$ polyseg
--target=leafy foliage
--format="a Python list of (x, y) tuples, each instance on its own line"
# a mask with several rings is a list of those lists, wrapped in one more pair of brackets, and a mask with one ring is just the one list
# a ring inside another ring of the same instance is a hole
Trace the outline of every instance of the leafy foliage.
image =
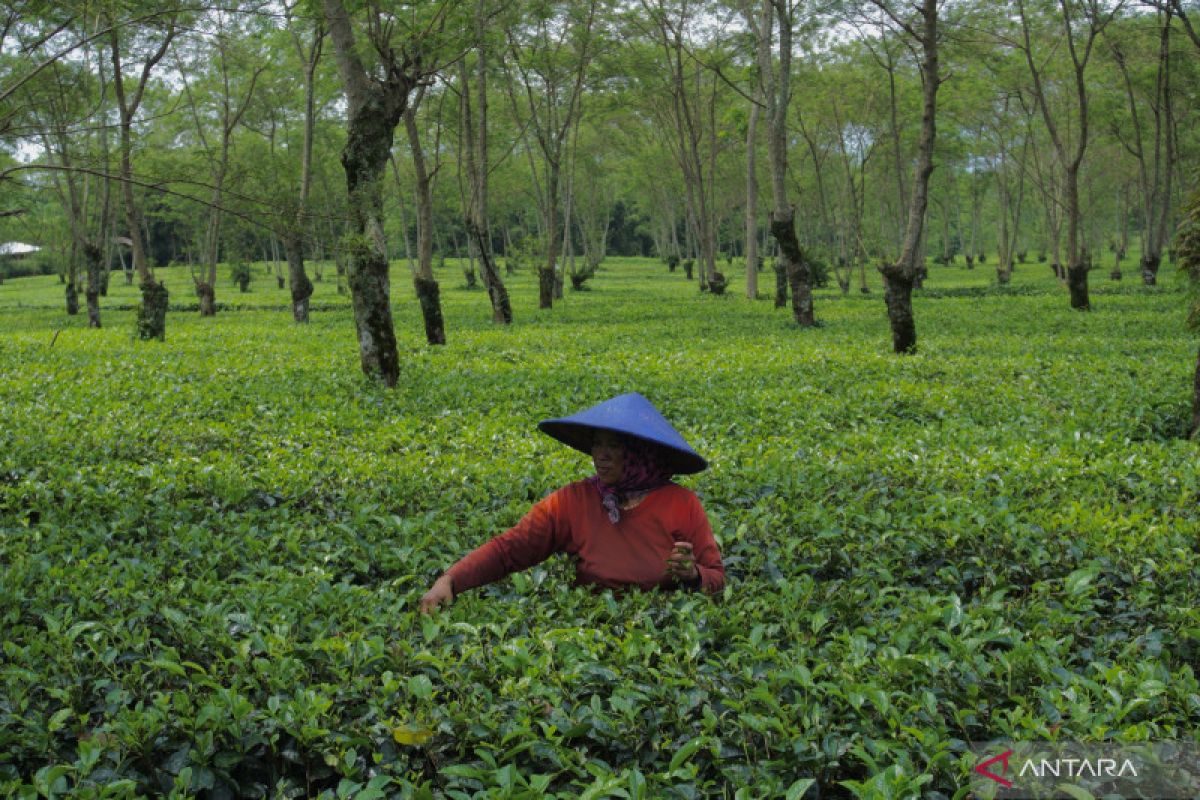
[[(411, 284), (398, 264), (392, 289), (404, 363), (400, 387), (389, 392), (359, 377), (348, 303), (325, 284), (309, 327), (290, 325), (286, 304), (254, 310), (174, 318), (165, 344), (133, 343), (117, 285), (101, 331), (60, 316), (53, 277), (0, 284), (0, 611), (0, 794), (102, 796), (169, 793), (306, 796), (743, 797), (955, 796), (972, 766), (964, 742), (994, 738), (1193, 739), (1200, 728), (1198, 554), (1200, 491), (1195, 445), (1179, 438), (1192, 344), (1176, 322), (1180, 294), (1171, 288), (1114, 290), (1089, 317), (1069, 313), (1048, 270), (1016, 270), (1013, 292), (985, 291), (965, 269), (932, 267), (928, 285), (946, 293), (915, 300), (924, 325), (922, 353), (901, 360), (882, 354), (887, 329), (876, 298), (823, 296), (823, 329), (800, 333), (765, 303), (709, 295), (650, 261), (610, 259), (586, 292), (497, 330), (479, 293), (446, 292), (449, 345), (424, 348)], [(570, 565), (556, 561), (471, 594), (429, 619), (415, 613), (417, 600), (441, 568), (518, 519), (534, 500), (587, 472), (587, 459), (535, 432), (535, 422), (632, 389), (648, 395), (713, 465), (686, 482), (704, 499), (731, 576), (725, 597), (569, 589)], [(518, 309), (535, 307), (537, 275), (525, 270), (509, 283)]]

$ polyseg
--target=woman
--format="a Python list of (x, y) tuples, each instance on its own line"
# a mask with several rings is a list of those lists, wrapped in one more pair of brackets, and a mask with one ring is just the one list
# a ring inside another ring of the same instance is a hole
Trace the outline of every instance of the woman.
[(535, 505), (516, 526), (468, 554), (441, 576), (419, 602), (424, 614), (462, 592), (491, 582), (539, 563), (555, 553), (568, 553), (576, 559), (576, 583), (615, 588), (634, 586), (644, 589), (685, 587), (716, 594), (724, 588), (724, 570), (711, 527), (695, 493), (670, 481), (671, 475), (696, 473), (708, 465), (643, 396), (630, 392), (569, 417), (542, 421), (539, 429), (573, 448), (592, 455), (596, 475), (559, 489)]

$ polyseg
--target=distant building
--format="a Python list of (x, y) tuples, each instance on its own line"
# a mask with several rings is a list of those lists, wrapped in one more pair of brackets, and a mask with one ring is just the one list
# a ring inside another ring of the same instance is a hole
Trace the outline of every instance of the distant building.
[(32, 245), (19, 242), (9, 242), (7, 243), (0, 243), (0, 257), (7, 257), (11, 259), (18, 259), (23, 258), (39, 251), (42, 248)]

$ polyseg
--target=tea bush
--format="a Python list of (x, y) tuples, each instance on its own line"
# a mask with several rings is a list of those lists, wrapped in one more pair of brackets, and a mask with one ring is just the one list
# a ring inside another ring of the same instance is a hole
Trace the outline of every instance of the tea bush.
[[(936, 265), (915, 301), (921, 353), (891, 356), (881, 297), (818, 293), (819, 330), (794, 328), (788, 311), (740, 297), (741, 275), (717, 298), (649, 260), (609, 260), (588, 291), (536, 312), (537, 272), (508, 277), (517, 324), (492, 327), (486, 296), (453, 288), (457, 266), (441, 271), (449, 345), (425, 347), (416, 302), (402, 264), (393, 283), (403, 366), (400, 386), (388, 391), (360, 377), (348, 300), (319, 284), (310, 326), (295, 326), (271, 287), (210, 319), (173, 311), (164, 343), (131, 341), (130, 289), (115, 281), (100, 331), (63, 316), (49, 277), (0, 284), (0, 607), (0, 794), (121, 798), (140, 795), (403, 797), (964, 797), (971, 762), (965, 743), (1000, 738), (1195, 739), (1200, 726), (1197, 444), (1183, 440), (1194, 345), (1183, 328), (1184, 297), (1176, 286), (1095, 291), (1097, 312), (1074, 314), (1047, 269), (1016, 270), (1011, 291), (988, 291), (989, 275)], [(682, 481), (701, 495), (723, 550), (730, 581), (723, 597), (571, 589), (571, 565), (556, 559), (420, 617), (415, 603), (442, 568), (515, 521), (544, 493), (588, 473), (588, 459), (536, 432), (535, 423), (634, 389), (651, 398), (712, 466)]]

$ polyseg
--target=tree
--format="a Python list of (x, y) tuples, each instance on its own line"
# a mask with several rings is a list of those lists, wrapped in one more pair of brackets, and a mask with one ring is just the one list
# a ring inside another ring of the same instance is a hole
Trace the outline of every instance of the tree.
[[(133, 123), (144, 97), (152, 70), (163, 59), (178, 31), (176, 18), (168, 17), (163, 21), (145, 27), (140, 38), (124, 31), (109, 18), (109, 42), (113, 73), (113, 85), (119, 112), (120, 152), (119, 178), (121, 182), (128, 238), (131, 244), (133, 267), (140, 277), (142, 302), (138, 312), (137, 334), (140, 339), (164, 339), (168, 294), (166, 287), (155, 278), (148, 261), (144, 236), (142, 209), (134, 194), (133, 143)], [(134, 43), (130, 39), (141, 45), (144, 52), (140, 58), (142, 68), (127, 90), (127, 79), (124, 71)]]
[(87, 279), (85, 290), (89, 327), (101, 328), (99, 298), (104, 287), (103, 243), (111, 223), (109, 182), (95, 165), (107, 159), (107, 127), (87, 124), (90, 116), (104, 116), (107, 105), (106, 86), (103, 61), (93, 51), (87, 37), (68, 25), (70, 34), (85, 42), (71, 58), (51, 61), (40, 73), (25, 83), (22, 94), (31, 117), (25, 122), (38, 134), (52, 183), (69, 233), (65, 256), (67, 313), (73, 315), (78, 312), (78, 262), (83, 261)]
[[(687, 255), (698, 257), (701, 269), (700, 289), (704, 290), (714, 283), (723, 291), (725, 280), (716, 271), (717, 236), (716, 181), (718, 141), (716, 108), (719, 92), (718, 69), (694, 55), (705, 43), (692, 42), (691, 32), (700, 10), (686, 0), (673, 5), (670, 0), (641, 0), (647, 20), (638, 19), (634, 22), (651, 38), (658, 53), (657, 69), (641, 71), (648, 82), (658, 87), (649, 94), (650, 110), (657, 122), (669, 131), (665, 137), (683, 178), (684, 195), (688, 238), (692, 245)], [(660, 102), (664, 92), (670, 103)], [(714, 51), (713, 59), (724, 60)]]
[(1151, 118), (1148, 131), (1145, 125), (1133, 74), (1136, 67), (1130, 64), (1129, 45), (1118, 36), (1108, 36), (1112, 57), (1121, 74), (1127, 103), (1130, 131), (1126, 132), (1114, 123), (1113, 134), (1137, 163), (1137, 180), (1142, 208), (1141, 221), (1142, 237), (1141, 274), (1145, 285), (1155, 285), (1164, 247), (1167, 240), (1175, 159), (1174, 144), (1174, 118), (1171, 85), (1170, 37), (1172, 13), (1169, 9), (1158, 12), (1158, 53), (1155, 62), (1153, 89), (1146, 104), (1150, 111)]
[(308, 228), (309, 200), (311, 190), (314, 134), (316, 113), (315, 92), (315, 77), (327, 32), (321, 19), (312, 21), (310, 38), (305, 40), (289, 9), (288, 26), (297, 56), (304, 67), (304, 104), (303, 135), (301, 149), (299, 186), (295, 211), (291, 220), (284, 220), (281, 236), (288, 264), (290, 289), (294, 322), (305, 324), (309, 321), (309, 303), (315, 287), (306, 272), (304, 261), (303, 232)]
[[(422, 296), (423, 310), (426, 297), (436, 297), (436, 293), (431, 294), (427, 289), (432, 285), (436, 291), (436, 282), (433, 272), (433, 251), (434, 229), (433, 200), (431, 184), (440, 167), (438, 162), (431, 171), (428, 167), (417, 121), (417, 110), (423, 103), (426, 93), (426, 87), (422, 86), (402, 114), (412, 159), (415, 178), (415, 201), (417, 212), (417, 263), (413, 278), (416, 285), (426, 287), (426, 294)], [(427, 341), (431, 344), (445, 344), (444, 324), (439, 309), (430, 308), (424, 315)], [(436, 143), (433, 149), (436, 159), (440, 148)], [(440, 134), (440, 119), (437, 124)]]
[(468, 63), (465, 57), (460, 65), (460, 119), (462, 148), (469, 187), (469, 200), (465, 215), (466, 226), (480, 260), (484, 283), (490, 297), (494, 321), (506, 325), (512, 323), (512, 312), (508, 293), (496, 268), (492, 248), (488, 203), (488, 186), (491, 167), (488, 154), (488, 59), (490, 43), (486, 33), (488, 15), (485, 0), (477, 0), (474, 11), (473, 26), (475, 57), (475, 82), (476, 100), (472, 101)]
[[(811, 272), (808, 259), (800, 246), (795, 227), (795, 207), (789, 203), (786, 186), (788, 163), (788, 114), (791, 98), (792, 58), (792, 39), (795, 20), (795, 5), (789, 0), (762, 0), (762, 11), (757, 20), (753, 14), (748, 15), (748, 22), (755, 25), (757, 61), (768, 126), (767, 136), (773, 206), (770, 216), (770, 230), (778, 245), (788, 279), (792, 300), (793, 317), (798, 326), (809, 327), (816, 324), (813, 305)], [(778, 40), (777, 53), (771, 54), (773, 19), (777, 22)]]
[(760, 97), (751, 101), (746, 136), (746, 188), (745, 233), (746, 294), (749, 299), (757, 299), (757, 276), (760, 261), (757, 244), (758, 220), (758, 194), (759, 190), (757, 173), (758, 123), (762, 103)]
[(873, 0), (895, 25), (900, 28), (919, 51), (922, 92), (922, 122), (904, 237), (898, 258), (879, 267), (885, 286), (885, 298), (892, 335), (894, 353), (915, 353), (917, 340), (911, 300), (913, 286), (923, 266), (921, 241), (925, 214), (927, 209), (929, 180), (934, 168), (933, 159), (936, 130), (937, 95), (941, 81), (938, 46), (939, 42), (938, 24), (939, 20), (937, 0), (922, 0), (915, 19), (903, 17), (882, 0)]
[(1066, 268), (1071, 307), (1080, 310), (1091, 310), (1088, 289), (1088, 273), (1091, 267), (1090, 259), (1081, 240), (1081, 214), (1079, 190), (1079, 173), (1089, 141), (1089, 95), (1085, 74), (1097, 38), (1121, 7), (1120, 1), (1107, 8), (1097, 0), (1057, 0), (1061, 13), (1062, 37), (1069, 55), (1070, 81), (1073, 90), (1064, 101), (1070, 104), (1069, 126), (1063, 128), (1055, 118), (1047, 84), (1046, 67), (1038, 63), (1031, 32), (1032, 25), (1026, 0), (1016, 0), (1022, 34), (1018, 46), (1025, 57), (1032, 79), (1032, 93), (1063, 171), (1064, 212), (1066, 219)]
[[(586, 0), (580, 3), (548, 3), (536, 7), (528, 19), (515, 20), (508, 28), (509, 63), (520, 81), (506, 81), (508, 95), (515, 117), (525, 117), (542, 159), (541, 169), (531, 164), (532, 179), (540, 186), (538, 202), (546, 245), (546, 258), (539, 270), (539, 308), (552, 309), (560, 248), (560, 205), (564, 154), (570, 132), (580, 112), (587, 70), (593, 54), (594, 32), (598, 8), (597, 0)], [(524, 104), (515, 99), (519, 88), (523, 94)], [(522, 105), (528, 114), (521, 114)]]
[[(1200, 330), (1200, 189), (1196, 189), (1192, 194), (1184, 211), (1184, 219), (1176, 243), (1178, 253), (1179, 265), (1189, 280), (1191, 288), (1191, 301), (1188, 319), (1190, 327), (1194, 330)], [(1198, 352), (1194, 377), (1192, 415), (1189, 431), (1192, 438), (1200, 437), (1200, 352)]]
[[(233, 136), (252, 100), (258, 79), (264, 70), (262, 66), (249, 67), (250, 63), (261, 64), (261, 59), (235, 50), (245, 46), (245, 31), (230, 30), (231, 21), (223, 10), (212, 10), (207, 18), (213, 32), (211, 40), (198, 42), (203, 48), (202, 52), (192, 54), (198, 59), (188, 68), (179, 61), (179, 48), (175, 48), (178, 72), (188, 100), (198, 139), (209, 167), (210, 195), (201, 258), (201, 273), (193, 276), (201, 316), (211, 316), (216, 314), (215, 294), (217, 266), (221, 253), (221, 232), (224, 213), (225, 186), (229, 173)], [(216, 70), (195, 93), (187, 74), (201, 74), (205, 63)], [(212, 143), (206, 131), (214, 126), (217, 139)]]
[[(352, 227), (344, 242), (362, 370), (392, 388), (399, 378), (399, 360), (390, 306), (389, 268), (382, 210), (382, 186), (396, 128), (416, 87), (439, 69), (430, 42), (444, 29), (447, 6), (412, 6), (408, 20), (374, 6), (366, 10), (366, 37), (374, 59), (370, 69), (363, 65), (349, 14), (342, 0), (323, 0), (324, 14), (347, 98), (347, 139), (341, 158), (346, 177)], [(427, 330), (444, 330), (437, 281), (418, 277), (414, 279)]]

